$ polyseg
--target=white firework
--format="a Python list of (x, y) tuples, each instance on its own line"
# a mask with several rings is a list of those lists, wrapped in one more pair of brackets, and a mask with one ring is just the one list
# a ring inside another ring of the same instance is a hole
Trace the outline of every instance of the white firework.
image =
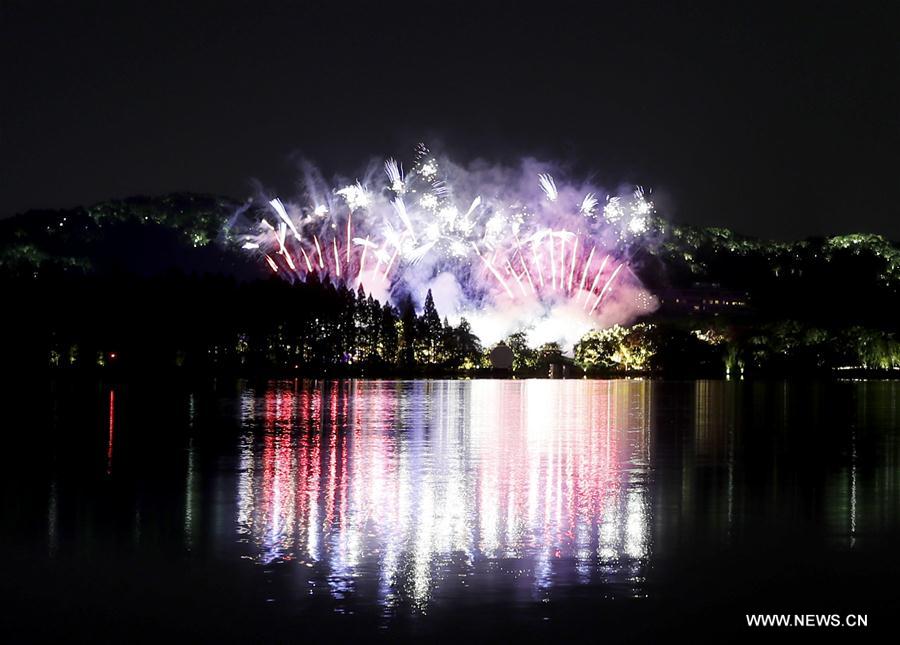
[(434, 178), (438, 172), (438, 168), (436, 163), (434, 160), (430, 160), (421, 166), (420, 173), (425, 180), (430, 180)]
[(438, 205), (438, 199), (434, 194), (428, 193), (421, 198), (419, 203), (422, 208), (430, 210), (435, 210)]
[(392, 202), (395, 211), (403, 223), (409, 233), (415, 238), (415, 232), (404, 202), (402, 199), (397, 199)]
[(501, 236), (506, 223), (505, 218), (500, 214), (496, 214), (487, 221), (485, 225), (485, 237), (489, 239), (496, 239)]
[(603, 213), (607, 221), (611, 223), (616, 223), (621, 220), (625, 213), (619, 197), (608, 197)]
[(628, 225), (628, 230), (633, 234), (638, 235), (647, 231), (649, 225), (647, 217), (635, 216), (630, 221)]
[(351, 211), (367, 208), (370, 202), (370, 198), (367, 190), (357, 180), (356, 184), (352, 184), (336, 191), (336, 194), (344, 198), (348, 205)]
[(468, 252), (468, 247), (463, 241), (459, 240), (454, 240), (450, 245), (449, 249), (452, 254), (457, 257), (463, 257), (467, 256)]
[(451, 227), (456, 220), (459, 214), (457, 207), (452, 205), (443, 208), (439, 211), (438, 215), (443, 225)]
[(558, 191), (553, 177), (549, 174), (545, 173), (538, 174), (538, 177), (540, 186), (547, 198), (551, 202), (555, 202), (558, 196)]
[(583, 199), (579, 210), (583, 215), (588, 216), (592, 214), (598, 203), (598, 200), (593, 192), (589, 192)]
[(645, 194), (643, 188), (639, 186), (637, 186), (634, 191), (634, 203), (633, 210), (636, 215), (643, 216), (649, 215), (653, 209), (653, 204), (645, 198)]
[(296, 239), (300, 239), (299, 233), (293, 222), (289, 217), (282, 202), (279, 198), (275, 198), (269, 201), (270, 205), (276, 212), (282, 220), (284, 224), (290, 228)]
[(405, 191), (404, 177), (402, 167), (395, 159), (390, 158), (385, 161), (385, 169), (389, 182), (391, 190), (401, 196)]

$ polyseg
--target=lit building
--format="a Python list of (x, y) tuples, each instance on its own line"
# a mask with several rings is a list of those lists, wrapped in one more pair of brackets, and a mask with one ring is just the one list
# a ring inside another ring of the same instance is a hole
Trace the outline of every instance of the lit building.
[(681, 289), (671, 289), (659, 295), (660, 306), (663, 312), (678, 313), (694, 313), (715, 314), (723, 313), (736, 314), (748, 312), (750, 308), (750, 294), (744, 291), (723, 288), (717, 283), (694, 283), (691, 288)]

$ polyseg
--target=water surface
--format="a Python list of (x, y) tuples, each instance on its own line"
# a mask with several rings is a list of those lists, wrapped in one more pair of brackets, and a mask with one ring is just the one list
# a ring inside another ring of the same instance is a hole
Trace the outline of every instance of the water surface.
[(900, 534), (900, 452), (896, 382), (548, 381), (290, 381), (259, 382), (46, 383), (8, 403), (3, 545), (10, 564), (3, 591), (14, 598), (8, 616), (24, 639), (75, 635), (94, 640), (140, 640), (175, 634), (222, 640), (258, 638), (292, 641), (314, 632), (339, 640), (361, 637), (463, 637), (486, 640), (523, 635), (552, 639), (564, 635), (651, 638), (677, 631), (742, 632), (745, 613), (867, 612), (874, 628), (899, 608), (894, 594), (880, 592), (881, 584), (900, 572), (894, 539)]

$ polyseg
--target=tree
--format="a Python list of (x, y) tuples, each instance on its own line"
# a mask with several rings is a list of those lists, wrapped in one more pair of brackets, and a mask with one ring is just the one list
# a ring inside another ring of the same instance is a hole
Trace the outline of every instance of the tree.
[(420, 344), (422, 348), (422, 361), (430, 365), (437, 364), (441, 341), (442, 331), (442, 326), (441, 321), (435, 306), (431, 290), (429, 289), (427, 293), (421, 318), (419, 324), (419, 334)]
[(379, 324), (379, 338), (378, 343), (380, 358), (387, 366), (393, 366), (397, 363), (399, 345), (398, 330), (398, 326), (399, 322), (395, 311), (389, 304), (385, 304), (381, 309), (381, 314)]
[(355, 354), (356, 362), (361, 363), (368, 361), (372, 354), (372, 341), (373, 327), (371, 322), (367, 300), (362, 284), (360, 284), (356, 296), (356, 300), (354, 312), (354, 326), (356, 330), (356, 352)]
[(615, 357), (620, 343), (626, 333), (626, 328), (616, 325), (604, 330), (594, 330), (589, 332), (575, 345), (574, 352), (576, 364), (587, 372), (618, 367), (619, 363)]
[(563, 362), (563, 353), (560, 345), (556, 342), (550, 342), (540, 346), (536, 352), (536, 364), (535, 366), (539, 373), (546, 375), (549, 374), (551, 364), (559, 364)]
[(448, 367), (452, 366), (453, 359), (455, 354), (455, 347), (453, 333), (453, 328), (450, 324), (446, 316), (445, 316), (441, 330), (440, 347), (439, 351), (440, 357), (439, 359), (441, 363)]
[(465, 318), (461, 318), (459, 325), (454, 329), (452, 334), (453, 354), (453, 361), (454, 365), (463, 369), (474, 369), (482, 366), (484, 361), (483, 350), (479, 339), (471, 330), (471, 326)]
[(600, 369), (629, 370), (649, 369), (657, 347), (654, 338), (655, 326), (641, 323), (628, 328), (617, 325), (607, 329), (592, 331), (585, 335), (575, 348), (575, 361), (583, 369), (588, 372)]
[(514, 360), (512, 368), (516, 371), (529, 371), (535, 369), (537, 362), (537, 352), (527, 345), (527, 335), (523, 332), (517, 332), (508, 336), (504, 341), (513, 353)]
[(400, 343), (401, 365), (406, 369), (412, 368), (415, 364), (415, 349), (417, 344), (418, 334), (418, 321), (415, 311), (414, 305), (411, 297), (407, 294), (400, 304), (400, 316), (401, 326)]

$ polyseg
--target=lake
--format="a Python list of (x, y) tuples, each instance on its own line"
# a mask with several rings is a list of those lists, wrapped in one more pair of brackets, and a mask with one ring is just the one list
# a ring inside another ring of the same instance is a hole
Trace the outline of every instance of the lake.
[(515, 637), (654, 640), (680, 633), (718, 637), (728, 634), (764, 636), (777, 630), (747, 627), (745, 615), (755, 613), (867, 615), (866, 635), (888, 627), (900, 603), (884, 586), (900, 573), (900, 418), (897, 381), (688, 381), (620, 380), (332, 381), (80, 382), (65, 380), (5, 389), (3, 493), (6, 621), (16, 640), (152, 641), (161, 638), (298, 641), (313, 635), (335, 641), (409, 638), (495, 640)]

